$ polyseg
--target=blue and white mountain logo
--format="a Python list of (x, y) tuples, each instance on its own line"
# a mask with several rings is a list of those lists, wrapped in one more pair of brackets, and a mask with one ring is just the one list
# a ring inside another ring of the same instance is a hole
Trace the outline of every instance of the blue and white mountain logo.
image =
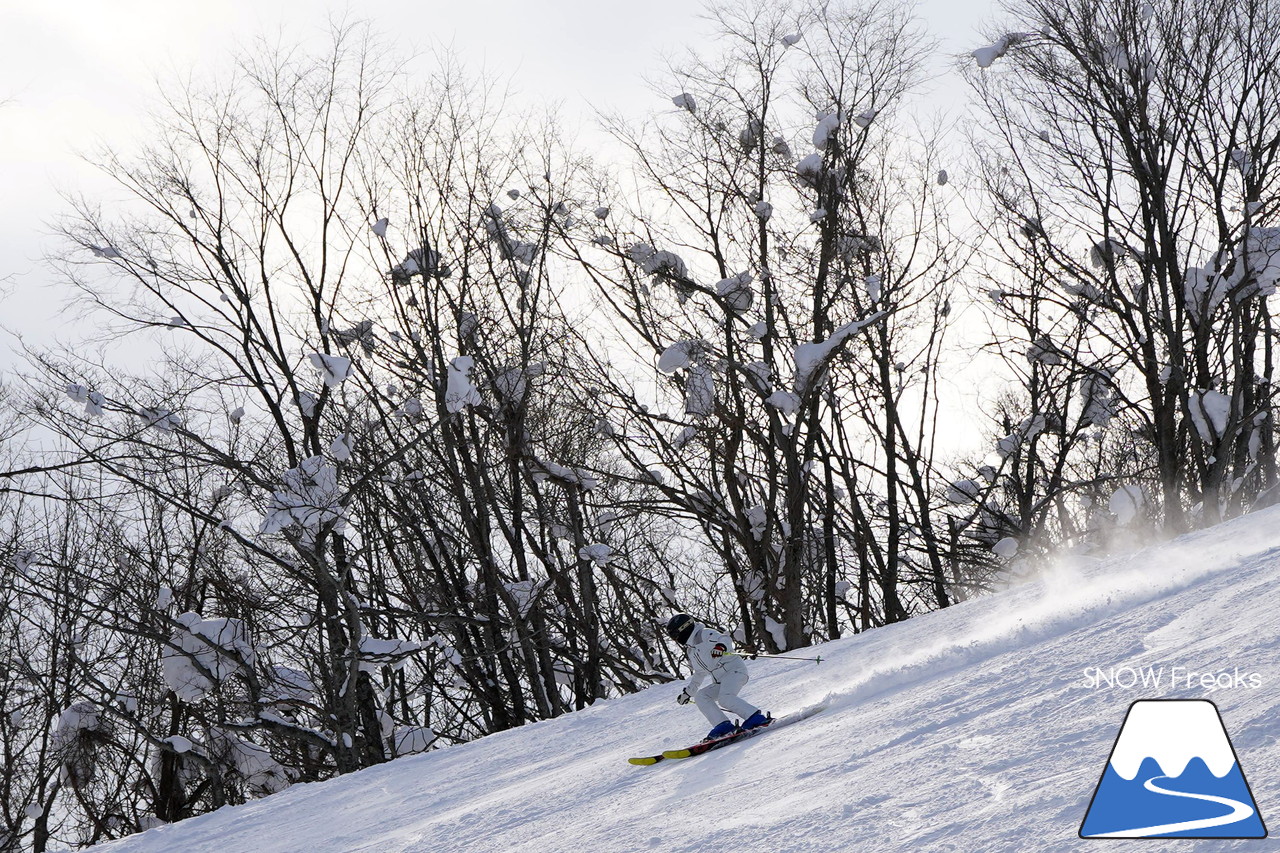
[(1264, 838), (1268, 835), (1215, 704), (1207, 700), (1138, 700), (1131, 705), (1078, 835), (1083, 838)]

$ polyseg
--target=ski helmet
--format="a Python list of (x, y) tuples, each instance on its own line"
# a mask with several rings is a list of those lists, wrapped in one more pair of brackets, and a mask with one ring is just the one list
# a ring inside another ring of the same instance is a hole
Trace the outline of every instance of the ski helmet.
[(689, 614), (681, 613), (672, 617), (667, 624), (666, 629), (667, 634), (674, 640), (682, 644), (686, 644), (694, 629), (695, 621)]

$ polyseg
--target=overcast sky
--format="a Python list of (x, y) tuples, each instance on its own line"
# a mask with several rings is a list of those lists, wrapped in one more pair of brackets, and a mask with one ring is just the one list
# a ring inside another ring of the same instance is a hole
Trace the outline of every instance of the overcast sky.
[[(145, 112), (161, 83), (180, 72), (212, 73), (227, 66), (234, 48), (261, 34), (282, 34), (287, 41), (322, 36), (331, 16), (367, 17), (379, 32), (408, 48), (448, 44), (467, 62), (513, 79), (518, 93), (534, 102), (559, 102), (567, 116), (585, 116), (587, 103), (637, 116), (663, 106), (648, 89), (644, 78), (659, 76), (664, 59), (700, 42), (699, 3), (688, 0), (617, 2), (610, 0), (384, 0), (375, 4), (326, 3), (321, 0), (210, 0), (204, 3), (176, 3), (171, 0), (71, 0), (43, 4), (0, 1), (0, 326), (24, 334), (31, 343), (71, 338), (67, 317), (58, 311), (67, 295), (40, 259), (52, 246), (49, 227), (65, 209), (60, 191), (108, 197), (108, 187), (77, 155), (103, 142), (126, 148), (145, 126)], [(991, 20), (992, 0), (921, 0), (919, 13), (941, 42), (936, 70), (945, 71), (952, 57), (982, 43), (977, 31)], [(955, 80), (938, 79), (933, 98), (941, 107), (954, 102)], [(0, 376), (13, 362), (14, 338), (0, 330)]]

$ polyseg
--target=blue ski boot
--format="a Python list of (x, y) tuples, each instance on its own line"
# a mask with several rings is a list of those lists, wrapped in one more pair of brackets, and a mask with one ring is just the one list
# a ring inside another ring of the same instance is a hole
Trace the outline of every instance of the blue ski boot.
[(715, 740), (732, 734), (737, 728), (732, 722), (726, 720), (712, 728), (704, 740)]
[(745, 731), (765, 726), (772, 722), (772, 718), (758, 709), (753, 715), (741, 723), (741, 729)]

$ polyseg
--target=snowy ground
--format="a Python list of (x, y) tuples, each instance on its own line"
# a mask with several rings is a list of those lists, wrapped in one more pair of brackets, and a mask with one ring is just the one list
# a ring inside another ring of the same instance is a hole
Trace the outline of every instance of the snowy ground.
[[(697, 711), (674, 703), (678, 685), (657, 687), (574, 714), (320, 784), (296, 786), (281, 794), (99, 847), (109, 853), (285, 853), (516, 851), (591, 853), (645, 850), (824, 853), (828, 851), (1054, 851), (1104, 848), (1107, 842), (1080, 840), (1077, 832), (1130, 702), (1142, 698), (1210, 698), (1218, 705), (1261, 813), (1274, 832), (1280, 820), (1280, 507), (1108, 563), (1057, 570), (1043, 581), (822, 647), (823, 665), (755, 661), (745, 696), (780, 714), (819, 702), (830, 707), (807, 721), (690, 761), (631, 767), (625, 758), (698, 739), (706, 727)], [(1276, 841), (1149, 840), (1136, 843), (1142, 851), (1274, 849)], [(1163, 666), (1160, 687), (1099, 686), (1092, 668)], [(1261, 683), (1209, 691), (1185, 673), (1234, 673), (1238, 669)]]

